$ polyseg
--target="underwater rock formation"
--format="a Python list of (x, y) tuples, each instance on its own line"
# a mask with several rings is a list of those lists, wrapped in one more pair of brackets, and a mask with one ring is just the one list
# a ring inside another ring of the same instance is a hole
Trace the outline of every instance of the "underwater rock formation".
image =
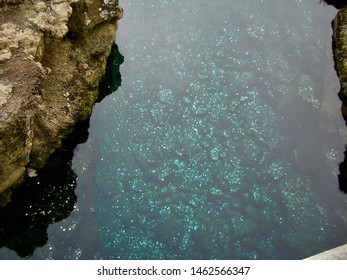
[[(265, 1), (186, 1), (148, 1), (128, 6), (127, 19), (122, 23), (128, 27), (119, 31), (122, 37), (122, 53), (127, 59), (122, 68), (124, 81), (118, 91), (101, 104), (100, 114), (93, 115), (94, 126), (89, 129), (90, 140), (76, 150), (73, 164), (79, 179), (90, 183), (93, 194), (93, 212), (98, 221), (101, 244), (101, 256), (105, 259), (237, 259), (298, 258), (310, 255), (329, 240), (336, 232), (327, 203), (322, 198), (319, 187), (330, 186), (326, 174), (326, 151), (333, 156), (334, 148), (327, 132), (319, 132), (318, 119), (324, 119), (322, 112), (325, 96), (322, 72), (326, 64), (326, 46), (330, 43), (329, 24), (335, 11), (320, 21), (320, 13), (306, 2), (281, 0), (272, 5)], [(316, 26), (317, 22), (329, 23), (320, 28)], [(279, 17), (266, 17), (270, 13)]]
[(90, 115), (92, 107), (97, 97), (99, 79), (104, 73), (107, 59), (115, 39), (115, 33), (117, 22), (122, 16), (122, 10), (119, 6), (117, 0), (107, 1), (98, 0), (90, 1), (80, 0), (71, 2), (67, 0), (53, 0), (49, 1), (35, 0), (0, 0), (0, 163), (0, 205), (4, 205), (10, 200), (11, 188), (21, 183), (26, 175), (26, 168), (42, 168), (50, 154), (61, 145), (61, 139), (73, 130), (76, 121), (85, 119)]

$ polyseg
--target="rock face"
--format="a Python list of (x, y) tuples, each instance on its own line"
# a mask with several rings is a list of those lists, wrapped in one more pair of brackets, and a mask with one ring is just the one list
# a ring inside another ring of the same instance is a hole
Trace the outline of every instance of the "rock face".
[[(332, 23), (333, 31), (333, 48), (335, 64), (335, 68), (340, 81), (341, 88), (340, 89), (339, 96), (342, 102), (341, 107), (341, 112), (347, 125), (347, 9), (347, 5), (346, 1), (335, 1), (340, 5), (336, 8), (341, 8), (338, 12), (335, 18)], [(347, 144), (346, 149), (344, 153), (344, 161), (340, 163), (339, 168), (339, 173), (338, 178), (340, 191), (347, 194)]]
[(335, 66), (338, 76), (340, 80), (341, 88), (340, 97), (343, 103), (347, 105), (347, 51), (346, 53), (347, 47), (347, 8), (342, 8), (344, 9), (339, 10), (332, 24), (333, 26), (333, 43)]
[(85, 119), (91, 112), (92, 107), (97, 97), (99, 80), (104, 73), (107, 59), (114, 41), (117, 22), (122, 16), (122, 10), (118, 4), (118, 0), (0, 0), (0, 163), (0, 205), (4, 205), (10, 200), (11, 188), (21, 183), (27, 174), (27, 168), (35, 169), (43, 167), (48, 157), (60, 144), (62, 138), (72, 131), (76, 122)]

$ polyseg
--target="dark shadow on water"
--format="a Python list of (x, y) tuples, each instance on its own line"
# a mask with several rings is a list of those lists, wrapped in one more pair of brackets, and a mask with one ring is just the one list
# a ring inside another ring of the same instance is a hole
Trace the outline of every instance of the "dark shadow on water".
[(122, 79), (121, 80), (120, 68), (119, 70), (120, 66), (124, 61), (124, 57), (123, 56), (119, 51), (118, 47), (115, 43), (111, 50), (111, 52), (107, 63), (105, 75), (102, 78), (99, 85), (99, 93), (98, 98), (96, 102), (100, 102), (108, 95), (116, 91), (121, 85)]
[[(12, 202), (5, 207), (0, 209), (0, 248), (6, 247), (16, 252), (19, 257), (24, 258), (30, 257), (35, 250), (35, 248), (44, 246), (48, 240), (47, 230), (49, 225), (66, 219), (74, 209), (77, 199), (75, 192), (77, 175), (72, 171), (72, 160), (74, 153), (74, 149), (78, 144), (86, 142), (88, 138), (89, 118), (87, 120), (77, 123), (73, 132), (63, 140), (62, 147), (55, 151), (50, 157), (45, 167), (39, 171), (39, 175), (33, 178), (29, 178), (18, 188), (13, 191)], [(117, 90), (121, 83), (121, 79), (119, 67), (124, 60), (123, 56), (119, 53), (117, 45), (114, 44), (107, 64), (105, 76), (102, 78), (99, 87), (99, 96), (97, 102), (99, 102), (106, 96)]]
[(347, 3), (347, 0), (320, 0), (321, 3), (323, 3), (323, 2), (329, 5), (331, 5), (338, 9), (340, 9), (344, 7)]
[(76, 186), (76, 176), (71, 169), (71, 159), (72, 151), (67, 151), (59, 150), (51, 156), (45, 168), (40, 171), (40, 175), (35, 178), (30, 178), (20, 187), (13, 192), (12, 202), (3, 209), (0, 210), (0, 247), (4, 246), (16, 252), (22, 258), (30, 256), (34, 251), (36, 247), (41, 247), (45, 245), (48, 239), (47, 234), (47, 229), (49, 225), (62, 220), (69, 216), (70, 212), (74, 209), (74, 205), (77, 199), (74, 190)]
[[(347, 143), (345, 146), (344, 156), (344, 160), (339, 165), (339, 176), (338, 174), (339, 189), (342, 193), (347, 194)], [(346, 127), (347, 125), (347, 99), (342, 93), (342, 87), (338, 95), (342, 103), (341, 106), (341, 113), (345, 121)]]
[(347, 194), (347, 148), (344, 153), (344, 161), (339, 164), (339, 170), (340, 172), (338, 176), (339, 188), (339, 190), (345, 194)]
[[(347, 194), (347, 143), (345, 146), (344, 156), (344, 160), (339, 165), (339, 172), (338, 177), (339, 189), (342, 193)], [(342, 101), (341, 108), (342, 115), (345, 121), (346, 127), (347, 125), (347, 121), (346, 106), (347, 102), (346, 97), (343, 97), (340, 90), (339, 96), (341, 101)]]

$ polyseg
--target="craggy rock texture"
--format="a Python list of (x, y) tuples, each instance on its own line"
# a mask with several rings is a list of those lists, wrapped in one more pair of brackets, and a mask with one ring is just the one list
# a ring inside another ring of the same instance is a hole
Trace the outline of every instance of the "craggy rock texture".
[(122, 16), (122, 10), (118, 4), (118, 0), (8, 0), (0, 0), (0, 163), (0, 205), (4, 205), (10, 200), (11, 188), (21, 183), (27, 174), (26, 169), (31, 168), (35, 169), (43, 167), (49, 155), (59, 146), (63, 137), (73, 130), (76, 121), (85, 119), (90, 113), (97, 96), (99, 79), (104, 73), (107, 58), (115, 39), (115, 33), (117, 22)]
[[(326, 3), (331, 4), (340, 9), (332, 23), (333, 31), (333, 48), (335, 64), (335, 68), (340, 81), (341, 88), (340, 89), (339, 96), (342, 102), (341, 107), (341, 111), (347, 125), (347, 5), (347, 1), (343, 1), (325, 1)], [(340, 191), (347, 194), (347, 144), (346, 149), (344, 153), (344, 161), (340, 163), (339, 168), (339, 173), (338, 178)]]
[(333, 40), (334, 50), (335, 66), (338, 76), (340, 80), (341, 88), (340, 97), (343, 103), (347, 105), (347, 8), (342, 8), (337, 14), (333, 22)]
[[(347, 125), (347, 7), (343, 7), (337, 14), (332, 24), (333, 28), (333, 48), (334, 52), (335, 68), (340, 81), (341, 87), (339, 94), (339, 96), (342, 102), (341, 107), (341, 111)], [(344, 153), (344, 161), (340, 163), (339, 168), (339, 173), (338, 177), (339, 183), (339, 188), (342, 193), (347, 193), (347, 144), (346, 146), (346, 150)]]

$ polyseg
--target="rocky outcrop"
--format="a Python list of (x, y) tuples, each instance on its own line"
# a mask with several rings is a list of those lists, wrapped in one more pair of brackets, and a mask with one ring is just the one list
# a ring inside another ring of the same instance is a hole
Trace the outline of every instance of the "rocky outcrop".
[(334, 54), (335, 66), (340, 82), (341, 86), (340, 97), (344, 105), (347, 105), (347, 8), (342, 8), (344, 9), (339, 10), (332, 24), (333, 26), (333, 46)]
[(0, 163), (0, 204), (4, 205), (10, 200), (11, 188), (21, 183), (27, 174), (27, 168), (33, 169), (42, 168), (50, 154), (61, 145), (62, 138), (72, 131), (76, 122), (84, 119), (90, 115), (92, 107), (97, 97), (99, 80), (104, 73), (107, 59), (115, 39), (116, 22), (123, 16), (117, 0), (0, 0)]
[[(325, 1), (329, 4), (331, 4), (340, 9), (337, 14), (332, 23), (333, 31), (333, 51), (336, 71), (339, 78), (341, 87), (339, 93), (339, 97), (342, 102), (341, 105), (341, 112), (347, 125), (347, 5), (347, 1)], [(344, 161), (339, 164), (339, 175), (338, 173), (339, 190), (344, 193), (347, 193), (347, 144), (346, 146), (346, 150), (344, 153)]]

